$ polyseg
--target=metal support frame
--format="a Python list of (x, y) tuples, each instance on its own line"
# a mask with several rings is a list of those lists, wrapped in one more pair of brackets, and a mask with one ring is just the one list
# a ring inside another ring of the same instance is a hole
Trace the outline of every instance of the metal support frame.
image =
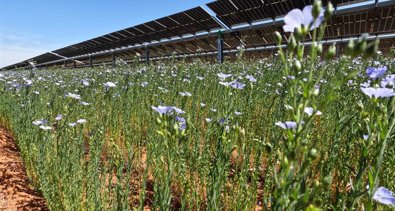
[[(324, 45), (334, 44), (338, 45), (341, 43), (346, 43), (350, 41), (351, 40), (356, 40), (360, 38), (360, 37), (353, 36), (353, 37), (342, 38), (336, 39), (332, 39), (322, 40), (320, 43)], [(273, 53), (277, 53), (276, 52), (275, 50), (279, 48), (279, 46), (277, 45), (264, 45), (266, 46), (262, 46), (247, 48), (246, 47), (245, 52), (266, 51), (273, 51)], [(208, 52), (185, 54), (181, 54), (174, 56), (173, 57), (177, 59), (180, 58), (203, 56), (217, 55), (219, 53), (216, 51), (208, 51)], [(390, 39), (394, 39), (395, 37), (395, 33), (389, 33), (385, 34), (382, 34), (369, 36), (364, 39), (369, 40), (373, 40), (377, 38), (381, 40)], [(227, 50), (224, 50), (224, 54), (235, 54), (239, 51), (236, 49), (231, 49)], [(162, 57), (158, 57), (152, 58), (152, 60), (156, 60), (167, 59), (171, 57), (169, 56), (166, 56)], [(310, 41), (308, 42), (301, 43), (307, 46), (311, 46), (312, 42)], [(288, 44), (282, 44), (280, 47), (282, 48), (286, 48)]]

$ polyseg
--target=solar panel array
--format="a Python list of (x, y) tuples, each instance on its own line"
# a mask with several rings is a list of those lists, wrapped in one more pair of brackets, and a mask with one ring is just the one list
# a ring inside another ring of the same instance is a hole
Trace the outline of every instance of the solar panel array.
[[(286, 13), (295, 8), (301, 9), (307, 5), (313, 4), (313, 0), (218, 0), (207, 5), (207, 9), (197, 7), (175, 14), (114, 32), (37, 56), (31, 59), (40, 65), (60, 65), (77, 59), (83, 63), (78, 62), (77, 66), (89, 64), (91, 58), (96, 63), (110, 60), (114, 57), (130, 58), (137, 54), (144, 55), (145, 48), (149, 47), (151, 57), (156, 58), (172, 55), (198, 54), (202, 52), (216, 52), (216, 45), (217, 33), (220, 29), (224, 34), (224, 50), (234, 49), (241, 45), (247, 48), (258, 48), (262, 46), (275, 45), (273, 31), (282, 31), (283, 18)], [(377, 34), (388, 33), (395, 33), (395, 0), (334, 0), (330, 1), (337, 7), (336, 15), (329, 20), (325, 33), (325, 39), (343, 38), (353, 36), (358, 36), (363, 33)], [(384, 41), (381, 46), (385, 51), (395, 46), (393, 37)], [(4, 69), (12, 69), (16, 67), (27, 67), (27, 60), (14, 65), (10, 65)], [(327, 5), (327, 0), (323, 0), (323, 5)], [(284, 33), (284, 41), (287, 35)]]

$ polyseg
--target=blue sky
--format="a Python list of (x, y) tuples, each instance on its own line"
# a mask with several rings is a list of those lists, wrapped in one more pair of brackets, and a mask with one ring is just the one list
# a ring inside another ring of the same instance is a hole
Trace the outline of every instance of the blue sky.
[(115, 31), (169, 15), (214, 1), (215, 0), (146, 0), (142, 1), (138, 0), (0, 0), (0, 67), (12, 64), (35, 56), (40, 54)]

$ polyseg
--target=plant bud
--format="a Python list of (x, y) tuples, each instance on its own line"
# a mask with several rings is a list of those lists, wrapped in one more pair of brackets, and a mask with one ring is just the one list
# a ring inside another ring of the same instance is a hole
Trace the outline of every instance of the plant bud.
[(327, 8), (324, 14), (325, 18), (325, 20), (329, 20), (331, 16), (332, 16), (334, 12), (334, 8), (332, 3), (330, 1), (327, 6)]
[(347, 45), (346, 50), (346, 54), (350, 56), (353, 56), (354, 54), (355, 43), (354, 40), (350, 40), (348, 44)]
[(336, 54), (336, 47), (335, 45), (331, 45), (329, 48), (326, 56), (328, 60), (329, 59), (334, 58), (334, 57)]
[(317, 50), (318, 54), (321, 54), (323, 51), (323, 45), (321, 43), (317, 45)]
[(277, 31), (275, 33), (277, 43), (280, 44), (281, 44), (282, 40), (282, 38), (281, 34)]
[(295, 63), (294, 64), (297, 71), (301, 71), (302, 67), (302, 65), (300, 61), (299, 60), (295, 60)]
[(319, 94), (319, 89), (317, 88), (315, 88), (313, 92), (314, 97), (315, 96), (318, 96)]
[(328, 186), (331, 185), (332, 181), (332, 177), (331, 176), (327, 176), (322, 180), (324, 181), (322, 181), (324, 186)]
[(284, 157), (284, 158), (283, 162), (285, 166), (288, 166), (289, 165), (289, 161), (288, 161), (287, 157)]
[(320, 15), (322, 8), (322, 2), (320, 0), (316, 0), (314, 3), (313, 7), (312, 14), (315, 19)]
[(304, 34), (301, 27), (296, 27), (294, 31), (295, 38), (300, 41), (301, 40), (303, 39), (304, 35)]
[(309, 157), (313, 159), (317, 158), (317, 150), (315, 149), (311, 149), (309, 152)]
[(292, 35), (291, 35), (288, 42), (288, 50), (294, 51), (293, 50), (297, 47), (297, 43), (294, 36)]
[(366, 57), (370, 57), (376, 55), (379, 49), (380, 40), (377, 37), (373, 42), (369, 43), (369, 44), (366, 49)]
[(355, 52), (354, 50), (355, 56), (356, 56), (360, 54), (364, 53), (367, 47), (367, 44), (366, 40), (364, 40), (357, 42), (357, 44), (355, 46)]

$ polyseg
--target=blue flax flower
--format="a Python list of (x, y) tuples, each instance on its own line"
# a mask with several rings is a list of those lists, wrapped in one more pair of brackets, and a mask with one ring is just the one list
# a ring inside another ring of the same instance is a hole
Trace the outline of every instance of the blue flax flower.
[(297, 125), (297, 123), (293, 121), (288, 121), (284, 122), (279, 122), (275, 123), (275, 125), (280, 127), (284, 129), (296, 129)]
[(320, 26), (324, 19), (324, 12), (322, 11), (315, 21), (312, 15), (312, 11), (313, 7), (312, 5), (307, 5), (309, 6), (304, 7), (303, 11), (299, 9), (294, 9), (292, 10), (286, 15), (284, 20), (285, 24), (283, 28), (285, 32), (294, 32), (295, 28), (298, 28), (302, 26), (302, 25), (306, 27), (310, 27), (310, 31)]
[(394, 193), (387, 189), (388, 188), (383, 187), (379, 187), (376, 191), (373, 196), (373, 200), (374, 200), (386, 205), (395, 205), (395, 200)]
[(162, 115), (170, 114), (174, 111), (178, 114), (183, 114), (186, 112), (176, 107), (172, 106), (159, 106), (157, 107), (151, 106), (151, 108)]
[(233, 81), (230, 86), (236, 89), (240, 89), (240, 90), (245, 88), (246, 85), (237, 81)]
[(232, 74), (230, 74), (218, 73), (217, 75), (221, 80), (222, 78), (222, 80), (232, 76)]
[(366, 72), (369, 78), (374, 79), (380, 78), (383, 77), (387, 70), (387, 67), (380, 67), (378, 68), (370, 67), (368, 68), (367, 68)]
[(176, 117), (176, 121), (177, 121), (179, 126), (179, 130), (181, 131), (185, 130), (187, 126), (185, 118), (184, 118), (177, 116)]
[(151, 106), (151, 108), (162, 115), (169, 113), (172, 109), (172, 107), (170, 106), (159, 106), (157, 107)]
[(370, 88), (361, 88), (361, 89), (363, 93), (371, 98), (373, 97), (378, 98), (386, 98), (390, 97), (395, 96), (394, 90), (393, 89), (385, 88), (374, 88), (368, 87)]

